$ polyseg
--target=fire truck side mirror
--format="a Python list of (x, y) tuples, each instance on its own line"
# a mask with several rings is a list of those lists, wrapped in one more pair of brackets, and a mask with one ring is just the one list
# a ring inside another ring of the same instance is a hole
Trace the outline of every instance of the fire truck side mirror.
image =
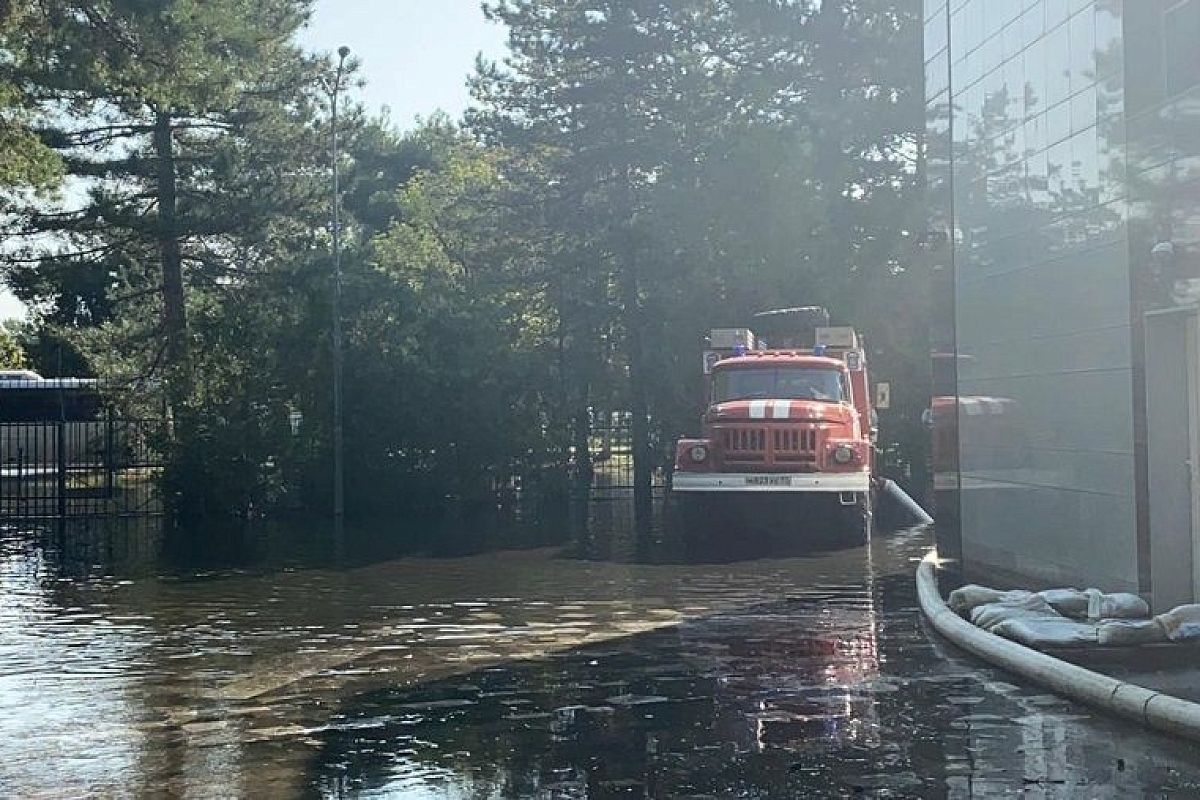
[(875, 408), (879, 410), (888, 410), (891, 406), (891, 386), (889, 382), (881, 382), (876, 384), (875, 390)]

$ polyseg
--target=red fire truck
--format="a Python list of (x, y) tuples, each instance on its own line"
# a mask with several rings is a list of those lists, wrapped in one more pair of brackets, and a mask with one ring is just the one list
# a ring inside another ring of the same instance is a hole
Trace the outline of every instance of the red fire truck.
[(818, 308), (795, 308), (757, 314), (754, 321), (763, 338), (748, 329), (718, 329), (711, 332), (704, 360), (708, 396), (701, 437), (677, 442), (672, 487), (684, 504), (707, 505), (717, 497), (722, 501), (765, 493), (791, 496), (813, 507), (837, 512), (841, 526), (852, 520), (859, 529), (869, 531), (873, 504), (876, 424), (870, 396), (865, 352), (853, 327), (830, 327), (828, 313)]

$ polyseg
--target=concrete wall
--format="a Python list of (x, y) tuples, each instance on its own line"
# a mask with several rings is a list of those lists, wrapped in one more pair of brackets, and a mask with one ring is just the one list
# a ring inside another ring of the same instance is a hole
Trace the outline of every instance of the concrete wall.
[[(1190, 401), (1191, 385), (1196, 379), (1196, 312), (1194, 308), (1160, 311), (1148, 315), (1146, 322), (1146, 353), (1148, 427), (1148, 495), (1150, 502), (1150, 553), (1152, 581), (1151, 603), (1154, 610), (1163, 611), (1194, 601), (1193, 572), (1192, 509), (1193, 409)], [(1179, 367), (1191, 361), (1193, 369)]]

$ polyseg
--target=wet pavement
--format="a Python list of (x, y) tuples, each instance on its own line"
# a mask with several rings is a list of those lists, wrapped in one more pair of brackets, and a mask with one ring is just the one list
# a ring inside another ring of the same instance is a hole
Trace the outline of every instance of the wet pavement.
[(911, 573), (932, 539), (926, 530), (877, 536), (869, 546), (723, 564), (639, 564), (569, 557), (576, 549), (546, 548), (453, 558), (333, 558), (336, 549), (231, 565), (228, 559), (169, 558), (134, 535), (78, 545), (10, 530), (0, 539), (0, 796), (70, 796), (534, 798), (683, 797), (1121, 797), (1200, 796), (1200, 751), (1021, 685), (931, 637), (918, 615)]

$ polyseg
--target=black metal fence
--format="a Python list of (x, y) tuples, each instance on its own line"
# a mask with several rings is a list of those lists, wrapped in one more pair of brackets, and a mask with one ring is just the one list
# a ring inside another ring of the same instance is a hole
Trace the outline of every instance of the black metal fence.
[[(610, 415), (603, 415), (593, 422), (589, 443), (589, 452), (587, 461), (580, 459), (579, 464), (587, 464), (590, 468), (589, 497), (594, 500), (605, 500), (631, 496), (635, 485), (631, 422), (626, 412), (618, 412)], [(657, 496), (665, 493), (670, 466), (665, 457), (652, 456), (655, 464), (652, 476), (652, 490)], [(659, 449), (655, 443), (651, 441), (651, 452), (657, 456)]]
[[(618, 551), (623, 544), (631, 544), (640, 540), (635, 502), (635, 476), (631, 418), (627, 412), (616, 412), (609, 414), (597, 414), (592, 423), (587, 458), (576, 457), (572, 482), (575, 487), (572, 518), (576, 534), (599, 553), (609, 557), (622, 557)], [(653, 440), (650, 449), (654, 466), (651, 478), (651, 502), (652, 518), (648, 521), (652, 529), (659, 529), (662, 524), (670, 463)]]
[[(164, 461), (154, 442), (161, 440), (162, 419), (130, 419), (106, 409), (98, 420), (0, 422), (0, 523), (157, 517), (165, 512), (161, 484)], [(628, 413), (598, 414), (593, 423), (586, 458), (577, 453), (570, 465), (547, 466), (541, 470), (497, 481), (493, 489), (497, 507), (513, 526), (528, 526), (537, 520), (560, 528), (567, 517), (602, 527), (626, 528), (634, 523), (634, 466), (631, 426)], [(657, 511), (666, 492), (670, 465), (665, 455), (654, 459), (652, 490)]]
[(101, 517), (159, 516), (164, 511), (159, 483), (163, 460), (151, 443), (158, 421), (127, 419), (108, 412), (102, 419), (91, 421), (0, 422), (0, 520), (15, 521)]

